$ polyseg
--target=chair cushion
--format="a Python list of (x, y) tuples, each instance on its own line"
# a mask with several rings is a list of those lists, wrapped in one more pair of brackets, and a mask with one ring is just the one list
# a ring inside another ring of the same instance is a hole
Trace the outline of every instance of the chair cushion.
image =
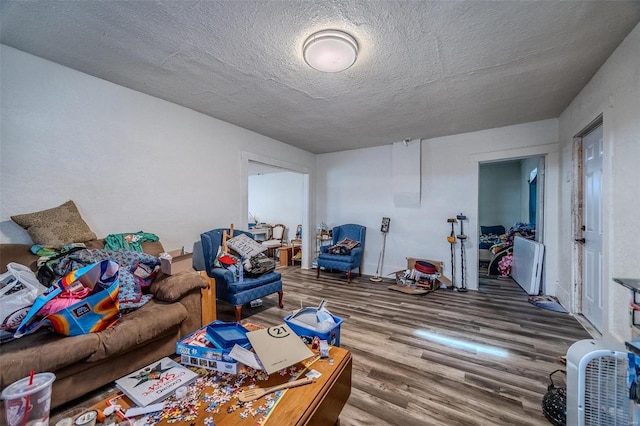
[[(322, 253), (318, 255), (318, 261), (334, 262), (341, 263), (350, 263), (353, 261), (353, 257), (347, 254), (348, 255), (343, 255), (326, 253)], [(320, 265), (323, 266), (325, 265)]]
[(229, 292), (235, 293), (262, 286), (281, 279), (281, 274), (276, 272), (271, 272), (264, 274), (257, 277), (248, 278), (244, 278), (242, 282), (236, 281), (228, 284)]
[(280, 247), (282, 246), (282, 242), (279, 240), (266, 240), (268, 241), (263, 241), (261, 244), (261, 246), (268, 248), (275, 248)]
[(254, 288), (246, 289), (245, 290), (230, 294), (228, 302), (234, 305), (242, 305), (258, 298), (264, 297), (268, 295), (282, 291), (282, 281), (278, 279), (272, 282)]

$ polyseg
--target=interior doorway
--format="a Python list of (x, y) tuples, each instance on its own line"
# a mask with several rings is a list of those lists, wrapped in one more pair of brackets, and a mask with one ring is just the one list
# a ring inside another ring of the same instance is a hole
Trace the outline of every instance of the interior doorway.
[[(261, 233), (270, 226), (277, 225), (284, 225), (283, 242), (287, 243), (296, 238), (296, 233), (303, 220), (303, 174), (293, 171), (256, 162), (250, 161), (248, 171), (248, 202), (249, 228), (260, 229)], [(256, 239), (264, 239), (262, 234), (256, 234)], [(268, 234), (263, 236), (269, 238)]]
[(521, 158), (483, 162), (479, 163), (478, 196), (478, 218), (479, 230), (478, 253), (479, 264), (478, 269), (480, 277), (487, 276), (509, 276), (515, 235), (543, 243), (545, 191), (545, 156), (532, 156)]
[[(311, 223), (313, 223), (311, 204), (312, 190), (310, 185), (311, 171), (308, 167), (286, 162), (255, 153), (242, 152), (241, 163), (244, 194), (240, 215), (243, 219), (244, 227), (248, 227), (250, 219), (249, 210), (249, 185), (250, 175), (257, 176), (259, 172), (263, 174), (274, 173), (291, 173), (297, 182), (301, 183), (301, 193), (295, 208), (298, 213), (289, 230), (289, 240), (300, 224), (302, 231), (302, 251), (301, 268), (309, 269), (312, 250), (310, 236)], [(281, 208), (285, 208), (287, 190), (280, 183), (276, 187), (268, 186), (268, 197)], [(262, 222), (266, 218), (259, 213), (252, 211)]]

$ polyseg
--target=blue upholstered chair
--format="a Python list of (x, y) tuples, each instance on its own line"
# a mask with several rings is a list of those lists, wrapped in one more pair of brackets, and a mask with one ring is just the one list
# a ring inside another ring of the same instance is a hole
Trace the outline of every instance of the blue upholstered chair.
[(338, 270), (346, 272), (347, 276), (347, 281), (351, 283), (351, 271), (358, 267), (358, 272), (361, 277), (361, 266), (365, 241), (366, 227), (355, 224), (345, 224), (333, 228), (332, 235), (333, 246), (345, 238), (359, 241), (360, 245), (352, 249), (349, 255), (332, 254), (328, 253), (329, 246), (324, 246), (320, 247), (320, 252), (317, 259), (317, 277), (319, 277), (321, 268)]
[[(279, 295), (278, 307), (283, 308), (282, 300), (283, 296), (281, 274), (274, 271), (255, 277), (244, 277), (242, 282), (238, 281), (232, 271), (214, 265), (218, 249), (222, 244), (224, 230), (229, 233), (229, 229), (215, 229), (201, 234), (201, 242), (205, 269), (208, 276), (215, 279), (216, 287), (216, 298), (228, 302), (235, 306), (235, 318), (238, 323), (241, 319), (242, 305), (256, 299), (275, 293)], [(234, 230), (234, 237), (240, 234), (245, 234), (253, 239), (253, 234), (244, 231)]]

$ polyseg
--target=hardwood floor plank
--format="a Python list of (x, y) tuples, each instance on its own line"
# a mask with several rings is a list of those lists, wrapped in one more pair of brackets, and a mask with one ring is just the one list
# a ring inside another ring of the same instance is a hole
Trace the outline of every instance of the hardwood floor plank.
[[(505, 425), (540, 426), (549, 424), (541, 413), (541, 400), (547, 388), (549, 372), (564, 367), (557, 361), (574, 341), (591, 337), (572, 315), (543, 310), (529, 303), (527, 294), (512, 280), (481, 278), (480, 290), (463, 293), (441, 289), (423, 296), (410, 295), (386, 289), (395, 281), (387, 279), (379, 283), (370, 282), (367, 276), (356, 277), (348, 284), (343, 274), (321, 273), (317, 280), (315, 270), (303, 270), (298, 267), (281, 267), (285, 309), (278, 308), (276, 295), (265, 297), (260, 308), (243, 307), (243, 320), (267, 326), (282, 324), (284, 316), (303, 306), (317, 306), (324, 297), (330, 311), (344, 320), (340, 329), (341, 346), (351, 351), (353, 356), (352, 394), (340, 417), (342, 426), (400, 425), (404, 426)], [(226, 303), (217, 301), (218, 320), (234, 321), (234, 308)]]

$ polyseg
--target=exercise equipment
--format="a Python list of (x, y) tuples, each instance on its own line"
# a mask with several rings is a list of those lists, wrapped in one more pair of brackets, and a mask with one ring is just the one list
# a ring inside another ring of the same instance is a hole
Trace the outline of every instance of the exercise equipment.
[(374, 276), (370, 278), (370, 281), (377, 282), (383, 281), (379, 274), (381, 269), (384, 257), (385, 246), (386, 242), (386, 236), (389, 230), (390, 218), (386, 217), (383, 217), (381, 222), (382, 242), (381, 248), (378, 261), (376, 272)]
[(446, 222), (451, 224), (451, 230), (449, 236), (447, 236), (447, 240), (450, 244), (451, 260), (451, 281), (452, 285), (451, 285), (450, 289), (455, 289), (455, 248), (456, 238), (454, 228), (454, 224), (458, 222), (456, 218), (448, 218)]
[(461, 213), (456, 216), (457, 221), (460, 223), (460, 233), (456, 236), (459, 241), (460, 239), (461, 251), (461, 286), (456, 289), (460, 292), (467, 292), (465, 276), (465, 262), (464, 258), (465, 252), (465, 242), (467, 237), (464, 233), (463, 226), (463, 222), (468, 218)]

